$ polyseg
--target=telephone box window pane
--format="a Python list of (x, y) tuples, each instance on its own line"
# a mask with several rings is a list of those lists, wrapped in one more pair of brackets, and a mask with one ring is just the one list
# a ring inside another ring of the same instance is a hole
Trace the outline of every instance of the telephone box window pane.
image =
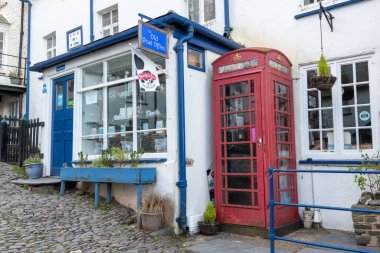
[(257, 176), (253, 176), (253, 189), (256, 190), (258, 189), (258, 181)]
[(311, 70), (308, 70), (307, 73), (307, 88), (309, 89), (313, 88), (311, 86), (311, 78), (316, 75), (317, 75), (317, 70), (315, 69)]
[(322, 149), (324, 150), (333, 151), (335, 147), (334, 144), (334, 132), (332, 131), (322, 131), (322, 136), (323, 144)]
[(308, 109), (320, 108), (319, 107), (319, 102), (318, 95), (318, 91), (314, 90), (310, 91), (308, 91)]
[(251, 114), (251, 125), (255, 125), (255, 111), (252, 111)]
[(225, 204), (226, 204), (226, 191), (223, 190), (222, 193), (222, 203)]
[(344, 130), (344, 149), (347, 150), (356, 149), (356, 130), (354, 129)]
[(319, 111), (309, 111), (308, 114), (309, 121), (308, 119), (309, 125), (309, 129), (319, 129)]
[(222, 129), (220, 133), (221, 135), (221, 142), (224, 142), (224, 132)]
[(72, 108), (74, 104), (74, 80), (70, 80), (68, 81), (67, 82), (67, 95), (66, 108)]
[(250, 155), (250, 144), (231, 144), (227, 145), (227, 157), (249, 157)]
[(370, 103), (369, 86), (370, 85), (358, 85), (357, 88), (357, 104), (368, 104)]
[(250, 173), (251, 171), (251, 169), (250, 160), (244, 160), (240, 159), (238, 160), (227, 160), (227, 172), (230, 173)]
[(279, 113), (277, 113), (277, 125), (281, 126), (285, 126), (285, 127), (289, 126), (289, 124), (288, 119), (289, 121), (288, 115)]
[(280, 175), (279, 180), (279, 189), (288, 189), (291, 185), (291, 176), (289, 175)]
[(255, 89), (255, 86), (254, 88), (255, 84), (254, 80), (251, 80), (251, 93), (254, 93)]
[(342, 65), (341, 68), (341, 80), (342, 84), (346, 84), (353, 83), (353, 65), (351, 64), (347, 64), (349, 65)]
[(244, 110), (248, 110), (249, 108), (248, 97), (244, 97), (240, 98), (226, 99), (226, 108), (227, 112), (231, 112)]
[(103, 82), (103, 63), (102, 62), (83, 68), (83, 88), (88, 87), (95, 85), (100, 84)]
[(254, 142), (252, 145), (252, 156), (255, 157), (257, 156), (256, 149), (256, 145)]
[(278, 130), (277, 128), (277, 141), (282, 142), (288, 142), (289, 140), (289, 131), (287, 129), (283, 129), (279, 128)]
[(357, 63), (356, 64), (356, 82), (364, 82), (369, 80), (368, 66), (368, 62), (359, 62)]
[(321, 103), (322, 107), (331, 107), (333, 106), (332, 101), (332, 94), (331, 90), (332, 89), (328, 90), (321, 91)]
[(289, 169), (290, 167), (290, 160), (285, 159), (281, 159), (278, 161), (278, 165), (279, 169)]
[(219, 94), (220, 98), (223, 98), (223, 86), (219, 86)]
[(224, 125), (224, 116), (222, 115), (220, 115), (220, 125), (223, 129)]
[(142, 132), (138, 133), (137, 139), (138, 143), (138, 148), (143, 148), (145, 153), (166, 153), (167, 151), (167, 136), (166, 131), (162, 130), (163, 131)]
[(254, 206), (258, 206), (258, 193), (256, 192), (252, 193), (254, 194)]
[(286, 97), (288, 97), (288, 91), (287, 86), (282, 84), (276, 83), (276, 95)]
[(370, 129), (359, 129), (359, 145), (360, 143), (359, 149), (362, 150), (367, 149), (371, 149), (373, 148), (372, 141), (372, 130)]
[(278, 144), (278, 156), (281, 157), (289, 157), (290, 155), (290, 145), (286, 144)]
[(221, 153), (222, 157), (225, 157), (225, 145), (221, 145)]
[(256, 160), (252, 160), (252, 165), (253, 173), (257, 173), (257, 161)]
[(242, 128), (240, 129), (231, 129), (227, 130), (227, 142), (231, 142), (246, 141), (250, 141), (250, 139), (249, 128)]
[(280, 192), (280, 201), (284, 203), (290, 203), (291, 201), (291, 195), (290, 191), (284, 191)]
[(133, 137), (132, 133), (127, 133), (129, 134), (108, 134), (108, 149), (110, 149), (113, 147), (117, 147), (123, 149), (124, 152), (127, 153), (131, 153), (133, 150)]
[(226, 97), (233, 96), (248, 94), (248, 83), (249, 82), (246, 81), (242, 82), (231, 84), (225, 86), (225, 95)]
[(357, 108), (358, 114), (358, 122), (359, 126), (371, 126), (371, 113), (370, 106), (362, 106)]
[(230, 114), (226, 115), (227, 117), (227, 125), (228, 127), (237, 126), (242, 126), (249, 125), (249, 114), (247, 113), (238, 113), (236, 114)]
[(317, 132), (310, 132), (309, 135), (309, 150), (320, 150), (320, 135), (319, 131)]
[(56, 101), (55, 106), (56, 108), (54, 109), (59, 110), (63, 109), (63, 83), (58, 83), (56, 86)]
[(332, 128), (334, 127), (333, 122), (333, 111), (332, 109), (328, 109), (326, 110), (322, 110), (322, 128)]
[(348, 108), (343, 108), (343, 126), (346, 127), (355, 127), (356, 123), (355, 122), (355, 109), (354, 107), (350, 107)]
[(351, 105), (355, 104), (354, 97), (354, 87), (352, 86), (348, 86), (350, 87), (343, 87), (342, 90), (342, 104), (343, 106), (347, 105)]
[(251, 189), (251, 180), (250, 176), (228, 176), (227, 181), (228, 179), (228, 188), (233, 189)]
[(224, 111), (223, 107), (224, 105), (223, 100), (221, 100), (220, 103), (220, 113), (223, 113)]
[(254, 109), (255, 107), (255, 96), (251, 96), (251, 109)]
[(225, 178), (227, 177), (223, 176), (222, 177), (222, 188), (226, 188), (225, 183)]
[(252, 193), (250, 192), (245, 192), (229, 191), (228, 194), (228, 203), (234, 205), (240, 205), (251, 206), (252, 204)]
[(282, 111), (287, 112), (288, 110), (288, 100), (281, 98), (276, 98), (276, 109)]

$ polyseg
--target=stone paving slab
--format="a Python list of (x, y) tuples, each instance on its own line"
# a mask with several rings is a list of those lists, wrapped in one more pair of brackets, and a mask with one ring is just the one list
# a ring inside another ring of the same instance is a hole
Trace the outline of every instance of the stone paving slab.
[(62, 198), (58, 196), (58, 191), (47, 194), (39, 194), (9, 182), (16, 176), (10, 165), (0, 163), (0, 253), (17, 252), (63, 253), (80, 250), (84, 253), (91, 252), (118, 253), (118, 252), (137, 253), (179, 252), (178, 248), (168, 243), (155, 239), (125, 223), (135, 214), (132, 209), (113, 203), (110, 208), (104, 201), (99, 209), (94, 209), (93, 197), (88, 195), (78, 196), (72, 193), (67, 194)]
[(60, 184), (61, 182), (60, 178), (53, 177), (55, 178), (49, 177), (42, 177), (44, 178), (32, 179), (23, 179), (11, 180), (10, 182), (14, 184), (23, 185), (49, 185)]

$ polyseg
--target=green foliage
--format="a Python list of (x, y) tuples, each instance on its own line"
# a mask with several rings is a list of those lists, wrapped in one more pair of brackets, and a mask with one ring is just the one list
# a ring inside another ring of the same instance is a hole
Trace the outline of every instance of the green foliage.
[[(355, 181), (357, 184), (360, 190), (363, 191), (369, 190), (372, 194), (373, 198), (374, 198), (376, 192), (380, 191), (380, 175), (372, 174), (357, 174), (359, 175), (355, 175)], [(361, 152), (362, 162), (361, 160), (361, 165), (355, 168), (350, 168), (350, 170), (362, 172), (375, 171), (380, 171), (380, 165), (374, 162), (378, 159), (380, 158), (380, 154), (379, 152), (370, 156), (368, 154)]]
[(111, 156), (115, 165), (115, 167), (123, 167), (126, 163), (126, 155), (123, 149), (122, 149), (118, 147), (112, 147), (110, 152), (111, 154)]
[(87, 163), (88, 157), (87, 153), (85, 156), (84, 153), (82, 151), (78, 153), (79, 161), (80, 168), (81, 167), (87, 167)]
[(14, 172), (18, 174), (21, 177), (19, 178), (26, 179), (28, 178), (24, 168), (23, 167), (13, 166), (13, 168), (12, 168)]
[(216, 212), (214, 204), (211, 200), (207, 206), (206, 210), (204, 214), (204, 219), (205, 223), (210, 224), (214, 224), (216, 219)]
[(24, 165), (27, 165), (35, 163), (41, 163), (42, 161), (38, 154), (36, 155), (34, 155), (29, 157), (25, 160), (24, 161)]
[(94, 160), (93, 159), (92, 166), (100, 168), (113, 167), (113, 165), (110, 152), (107, 150), (102, 150), (102, 153), (100, 157)]
[(139, 163), (139, 161), (141, 157), (144, 153), (144, 149), (142, 148), (138, 149), (137, 151), (133, 151), (133, 152), (129, 154), (129, 156), (132, 168), (133, 167), (137, 167)]
[(330, 74), (329, 68), (326, 60), (322, 54), (318, 63), (318, 68), (319, 76), (329, 76)]

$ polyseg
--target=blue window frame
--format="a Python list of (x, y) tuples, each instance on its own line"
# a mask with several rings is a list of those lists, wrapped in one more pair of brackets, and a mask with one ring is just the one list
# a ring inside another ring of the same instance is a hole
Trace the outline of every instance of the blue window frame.
[(205, 72), (205, 49), (189, 44), (188, 45), (188, 68), (189, 68), (200, 71)]

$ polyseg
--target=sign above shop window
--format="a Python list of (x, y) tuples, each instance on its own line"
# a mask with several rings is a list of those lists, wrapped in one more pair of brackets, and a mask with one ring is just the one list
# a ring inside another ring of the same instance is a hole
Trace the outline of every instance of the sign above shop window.
[(163, 57), (168, 58), (168, 33), (165, 31), (139, 20), (138, 29), (138, 44), (139, 48), (145, 50), (149, 52)]
[(67, 50), (70, 51), (82, 45), (83, 45), (83, 37), (82, 26), (80, 26), (78, 27), (73, 29), (67, 32)]

